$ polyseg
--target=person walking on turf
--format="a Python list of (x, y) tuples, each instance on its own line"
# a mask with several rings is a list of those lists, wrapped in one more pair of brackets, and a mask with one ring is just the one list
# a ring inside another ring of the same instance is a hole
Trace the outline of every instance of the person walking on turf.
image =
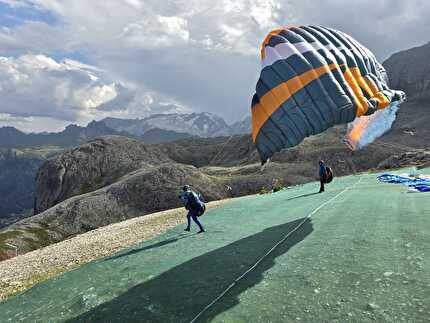
[(319, 193), (325, 192), (324, 191), (324, 183), (326, 182), (326, 178), (327, 174), (326, 171), (326, 167), (323, 160), (320, 160), (319, 163), (319, 170), (320, 188)]
[(180, 197), (183, 202), (185, 207), (188, 211), (187, 218), (187, 226), (183, 231), (190, 231), (191, 219), (196, 223), (200, 230), (199, 229), (198, 233), (206, 232), (197, 217), (203, 214), (205, 210), (205, 206), (201, 199), (201, 195), (191, 190), (189, 186), (185, 185), (182, 189), (183, 191)]

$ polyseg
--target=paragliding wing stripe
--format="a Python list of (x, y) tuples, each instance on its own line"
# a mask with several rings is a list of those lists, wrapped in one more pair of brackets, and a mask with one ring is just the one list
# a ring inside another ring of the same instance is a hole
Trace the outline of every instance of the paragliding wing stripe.
[[(273, 64), (262, 69), (260, 77), (257, 83), (256, 89), (257, 95), (261, 98), (270, 90), (275, 87), (292, 78), (310, 71), (313, 69), (328, 65), (322, 57), (313, 60), (312, 63), (308, 62), (306, 58), (299, 53), (297, 53), (285, 59), (279, 60)], [(312, 55), (319, 55), (315, 50)]]
[[(347, 60), (349, 68), (353, 76), (361, 91), (357, 91), (357, 88), (351, 86), (358, 97), (364, 109), (357, 109), (357, 117), (367, 113), (369, 108), (376, 109), (381, 109), (387, 107), (391, 101), (381, 92), (376, 90), (366, 77), (370, 74), (365, 65), (373, 66), (372, 69), (375, 69), (374, 58), (373, 54), (370, 59), (365, 56), (367, 55), (362, 55), (361, 51), (369, 53), (369, 51), (362, 46), (357, 46), (358, 43), (353, 41), (351, 37), (347, 37), (343, 34), (334, 30), (322, 27), (318, 27), (318, 30), (321, 30), (332, 41), (336, 40), (342, 44), (343, 52), (349, 56), (353, 55), (353, 59)], [(364, 57), (368, 58), (366, 63)], [(373, 105), (376, 101), (376, 106)], [(361, 47), (360, 50), (357, 48)]]
[[(252, 107), (253, 123), (253, 132), (252, 134), (254, 143), (260, 130), (265, 123), (275, 111), (279, 108), (281, 104), (289, 99), (293, 95), (313, 81), (322, 75), (329, 73), (334, 69), (339, 68), (337, 64), (331, 64), (329, 65), (324, 65), (315, 69), (313, 69), (302, 74), (294, 77), (270, 90), (270, 92), (259, 98), (259, 103), (258, 103)], [(282, 101), (280, 105), (280, 101)]]
[[(305, 131), (307, 135), (314, 134), (321, 132), (325, 127), (323, 118), (318, 110), (314, 108), (315, 102), (308, 90), (304, 86), (301, 91), (294, 93), (281, 107), (286, 111), (294, 110), (297, 112), (290, 115), (298, 129), (306, 129)], [(267, 90), (274, 88), (285, 81), (304, 73), (312, 70), (312, 66), (307, 65), (304, 68), (302, 63), (301, 67), (292, 68), (291, 64), (295, 61), (305, 59), (295, 55), (293, 62), (288, 62), (289, 60), (278, 61), (269, 68), (265, 69), (270, 74), (262, 73), (262, 77), (266, 82), (272, 80), (271, 86)], [(267, 93), (257, 86), (257, 93), (262, 97)], [(319, 62), (318, 67), (322, 66), (324, 63)], [(297, 126), (297, 120), (300, 120), (300, 126)], [(301, 74), (296, 68), (299, 68), (302, 72)], [(263, 74), (267, 76), (263, 78)], [(272, 114), (273, 117), (276, 114)], [(299, 116), (296, 119), (295, 116)]]
[(358, 48), (360, 49), (363, 54), (362, 55), (368, 59), (369, 65), (369, 72), (375, 74), (376, 74), (376, 59), (373, 54), (373, 53), (370, 52), (370, 50), (358, 42), (353, 38), (347, 34), (346, 34), (342, 32), (338, 32), (341, 34)]
[(367, 67), (367, 63), (364, 58), (360, 51), (347, 39), (341, 34), (338, 32), (334, 30), (330, 29), (325, 29), (330, 33), (343, 44), (346, 48), (353, 56), (358, 67), (359, 68), (362, 75), (365, 75), (369, 73), (369, 71)]
[[(333, 56), (329, 54), (331, 50), (339, 50), (339, 49), (330, 44), (325, 46), (317, 41), (315, 42), (310, 42), (288, 43), (281, 43), (274, 46), (266, 46), (264, 50), (265, 56), (261, 63), (262, 68), (269, 66), (275, 63), (280, 60), (288, 59), (290, 56), (321, 50), (326, 50), (327, 52), (326, 57)], [(357, 63), (348, 65), (357, 66)]]
[[(343, 64), (345, 64), (344, 55), (339, 50), (328, 45), (328, 41), (324, 36), (313, 30), (310, 33), (305, 27), (300, 28), (292, 28), (293, 31), (300, 35), (303, 39), (311, 44), (328, 64), (335, 63), (342, 65), (341, 69), (332, 70), (332, 74), (340, 87), (342, 88), (343, 92), (349, 99), (346, 103), (338, 103), (339, 105), (335, 114), (335, 123), (343, 123), (351, 121), (352, 116), (356, 116), (356, 109), (359, 104), (358, 100), (343, 75), (342, 69), (346, 70)], [(330, 48), (336, 55), (336, 56), (328, 49)], [(328, 86), (326, 81), (324, 85)], [(339, 93), (339, 90), (333, 93)], [(317, 34), (319, 38), (316, 37)]]
[(352, 91), (347, 90), (346, 93), (350, 97), (351, 101), (355, 103), (356, 107), (357, 115), (364, 115), (368, 109), (368, 104), (367, 99), (363, 93), (358, 83), (354, 78), (354, 77), (348, 67), (358, 67), (353, 56), (345, 46), (341, 46), (340, 42), (337, 40), (330, 34), (325, 29), (314, 26), (301, 27), (306, 32), (310, 34), (320, 42), (326, 46), (335, 57), (337, 62), (342, 68), (344, 78)]
[(357, 81), (354, 77), (350, 69), (349, 68), (344, 71), (344, 77), (348, 83), (351, 89), (352, 89), (355, 96), (355, 101), (357, 104), (357, 110), (356, 114), (357, 116), (361, 116), (363, 115), (367, 112), (368, 108), (368, 102), (361, 89)]
[(366, 83), (373, 93), (372, 97), (377, 100), (378, 104), (377, 109), (382, 109), (386, 107), (390, 104), (390, 101), (388, 97), (381, 91), (378, 88), (372, 79), (372, 78), (368, 77), (371, 75), (366, 75), (363, 79)]
[(376, 94), (368, 84), (363, 77), (361, 73), (359, 68), (355, 67), (351, 68), (350, 69), (350, 70), (355, 79), (362, 90), (363, 91), (365, 91), (370, 97), (370, 98), (375, 96)]
[[(313, 110), (315, 117), (312, 119), (316, 121), (315, 125), (318, 132), (325, 130), (328, 126), (328, 125), (333, 123), (332, 109), (336, 106), (331, 97), (320, 80), (320, 75), (315, 75), (315, 82), (310, 83), (308, 86), (301, 84), (301, 78), (298, 78), (299, 88), (303, 89), (305, 93), (302, 94), (305, 98), (310, 99), (312, 107), (319, 107)], [(324, 59), (315, 51), (308, 52), (303, 55), (299, 54), (291, 56), (289, 59), (282, 60), (279, 64), (274, 64), (272, 69), (279, 77), (279, 82), (289, 79), (285, 76), (289, 76), (283, 72), (288, 70), (293, 76), (298, 76), (306, 72), (311, 72), (322, 66), (327, 65)], [(320, 99), (324, 96), (324, 100)]]
[[(299, 129), (304, 126), (308, 125), (307, 130), (312, 134), (320, 132), (326, 127), (326, 122), (321, 114), (318, 110), (313, 108), (315, 106), (315, 102), (311, 92), (306, 89), (308, 88), (301, 83), (302, 89), (291, 95), (291, 97), (286, 101), (285, 101), (282, 107), (286, 112), (293, 109), (297, 111), (299, 106), (301, 107), (301, 118), (292, 118), (292, 120), (300, 120), (300, 126), (297, 126), (297, 122), (295, 122), (295, 126)], [(296, 76), (300, 74), (286, 61), (282, 61), (283, 68), (278, 68), (274, 69), (275, 74), (277, 74), (280, 78), (286, 80), (284, 72), (289, 69)], [(307, 72), (313, 68), (311, 66), (307, 66)], [(291, 117), (298, 114), (296, 113), (291, 115)], [(289, 104), (292, 101), (293, 105)], [(272, 116), (276, 115), (275, 112)], [(297, 138), (301, 138), (301, 136)], [(295, 58), (299, 59), (298, 57)]]
[(377, 76), (373, 74), (369, 74), (367, 77), (372, 80), (376, 85), (378, 87), (379, 91), (388, 90), (389, 90), (388, 86), (384, 83), (379, 80)]
[[(272, 124), (272, 132), (277, 132), (278, 138), (284, 141), (284, 146), (287, 141), (289, 145), (298, 138), (300, 137), (300, 132), (291, 125), (290, 124), (282, 126), (277, 122), (271, 118), (269, 118), (266, 123)], [(283, 103), (282, 98), (277, 96), (276, 92), (271, 91), (268, 88), (266, 92), (270, 98), (273, 102), (277, 102), (278, 106), (281, 107)], [(268, 86), (264, 83), (261, 85), (266, 87)], [(274, 76), (279, 76), (275, 73), (273, 73)], [(270, 115), (273, 117), (273, 114)], [(280, 146), (282, 145), (277, 145)]]
[(376, 73), (375, 59), (373, 55), (374, 54), (371, 54), (369, 50), (360, 44), (348, 35), (342, 32), (336, 31), (329, 29), (333, 32), (336, 32), (344, 41), (350, 44), (351, 44), (352, 48), (355, 49), (354, 54), (360, 57), (361, 60), (363, 60), (365, 66), (363, 70), (360, 71), (362, 71), (362, 75), (366, 75), (370, 73)]
[[(377, 103), (377, 107), (373, 107), (378, 109), (385, 108), (389, 104), (389, 100), (377, 88), (373, 82), (367, 78), (369, 71), (366, 66), (370, 65), (369, 59), (365, 55), (362, 54), (356, 45), (351, 42), (351, 39), (347, 38), (341, 33), (331, 29), (327, 29), (333, 36), (338, 38), (338, 40), (345, 44), (345, 45), (350, 51), (354, 56), (355, 60), (357, 63), (358, 67), (351, 67), (350, 69), (354, 77), (362, 90), (366, 94), (368, 99), (374, 99)], [(365, 56), (367, 61), (363, 60)]]
[(267, 46), (265, 49), (265, 58), (261, 61), (262, 68), (269, 66), (280, 60), (283, 60), (295, 55), (315, 50), (311, 43), (301, 42), (303, 43), (297, 43), (293, 44), (289, 43), (282, 43), (277, 45), (273, 47)]
[(387, 104), (387, 99), (380, 94), (378, 90), (375, 91), (375, 87), (370, 85), (364, 77), (369, 74), (369, 70), (367, 68), (370, 64), (368, 58), (360, 52), (361, 50), (356, 47), (353, 43), (342, 34), (335, 30), (327, 29), (331, 34), (344, 44), (347, 49), (353, 54), (358, 67), (351, 67), (350, 69), (352, 73), (358, 84), (368, 99), (374, 98), (378, 103), (378, 107), (385, 107)]
[(262, 44), (261, 49), (261, 59), (262, 61), (265, 57), (265, 52), (264, 50), (267, 45), (272, 37), (272, 36), (277, 35), (286, 28), (288, 28), (289, 27), (285, 27), (281, 28), (278, 28), (273, 30), (267, 35)]

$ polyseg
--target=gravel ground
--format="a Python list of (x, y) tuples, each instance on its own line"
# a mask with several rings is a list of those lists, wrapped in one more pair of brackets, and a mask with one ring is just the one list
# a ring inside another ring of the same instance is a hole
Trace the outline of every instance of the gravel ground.
[[(142, 241), (150, 239), (184, 222), (186, 218), (186, 212), (184, 208), (178, 208), (135, 218), (100, 228), (44, 248), (27, 253), (0, 263), (0, 301), (27, 289), (36, 284), (83, 264), (102, 257), (108, 256)], [(208, 209), (217, 207), (229, 201), (225, 200), (207, 203)]]

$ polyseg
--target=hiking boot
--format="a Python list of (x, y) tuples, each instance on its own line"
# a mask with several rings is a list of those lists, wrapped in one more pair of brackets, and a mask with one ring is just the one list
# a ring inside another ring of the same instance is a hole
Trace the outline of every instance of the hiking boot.
[(206, 230), (202, 229), (201, 230), (196, 233), (204, 233), (205, 231)]
[(185, 228), (184, 231), (188, 231), (189, 233), (190, 229), (191, 228)]

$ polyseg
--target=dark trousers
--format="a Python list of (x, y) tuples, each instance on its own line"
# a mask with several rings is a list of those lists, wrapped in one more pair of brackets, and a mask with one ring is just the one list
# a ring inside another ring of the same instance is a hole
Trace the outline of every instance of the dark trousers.
[(324, 184), (326, 180), (325, 176), (320, 176), (320, 191), (318, 192), (324, 192)]
[(189, 211), (187, 215), (187, 229), (189, 229), (191, 224), (191, 217), (193, 220), (198, 226), (200, 230), (203, 230), (203, 227), (199, 221), (195, 212), (191, 211)]

